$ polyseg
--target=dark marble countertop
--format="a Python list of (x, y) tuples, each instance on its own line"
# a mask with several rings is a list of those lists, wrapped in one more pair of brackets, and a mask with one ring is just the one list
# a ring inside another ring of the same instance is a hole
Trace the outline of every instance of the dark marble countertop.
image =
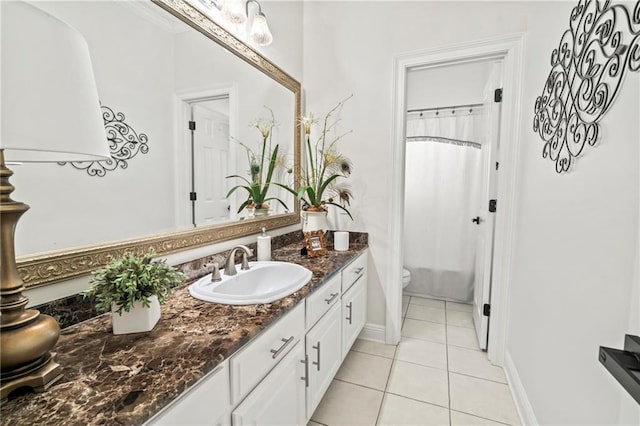
[(3, 425), (142, 424), (276, 320), (290, 310), (365, 249), (366, 245), (351, 245), (350, 250), (344, 252), (328, 251), (327, 255), (314, 258), (305, 258), (298, 253), (303, 243), (296, 243), (273, 251), (273, 259), (301, 264), (314, 272), (311, 281), (296, 293), (271, 304), (233, 306), (204, 302), (191, 297), (185, 285), (176, 290), (162, 309), (161, 319), (151, 332), (126, 335), (113, 335), (111, 329), (111, 314), (105, 314), (64, 329), (54, 350), (57, 362), (63, 367), (63, 377), (44, 393), (22, 395), (3, 404), (0, 410), (0, 418)]

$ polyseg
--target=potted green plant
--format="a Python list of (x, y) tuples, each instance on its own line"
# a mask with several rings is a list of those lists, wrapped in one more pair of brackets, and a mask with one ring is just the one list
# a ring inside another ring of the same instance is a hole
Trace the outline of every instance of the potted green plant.
[(262, 141), (258, 154), (244, 143), (237, 141), (246, 151), (249, 168), (248, 174), (249, 178), (239, 175), (235, 175), (227, 176), (227, 178), (237, 178), (242, 180), (245, 184), (240, 184), (233, 187), (227, 192), (227, 198), (238, 189), (244, 189), (247, 193), (247, 198), (239, 207), (237, 212), (239, 213), (244, 209), (254, 209), (255, 216), (268, 214), (269, 206), (267, 201), (278, 201), (285, 209), (289, 209), (284, 202), (276, 197), (269, 197), (268, 194), (276, 168), (280, 167), (284, 167), (285, 162), (283, 156), (278, 156), (279, 144), (272, 149), (272, 142), (273, 128), (277, 125), (272, 110), (268, 108), (271, 114), (271, 119), (260, 118), (249, 125), (256, 128), (260, 132)]
[(160, 319), (160, 304), (164, 303), (174, 287), (184, 282), (186, 276), (161, 260), (153, 260), (155, 253), (151, 251), (140, 257), (130, 253), (126, 253), (120, 258), (114, 259), (103, 268), (93, 271), (89, 289), (84, 293), (85, 297), (95, 296), (97, 310), (101, 312), (112, 311), (113, 329), (113, 334), (123, 334), (150, 331)]
[(322, 128), (314, 144), (311, 141), (312, 126), (319, 122), (312, 112), (303, 116), (300, 121), (304, 131), (306, 146), (306, 160), (301, 174), (291, 186), (276, 184), (293, 194), (302, 202), (303, 218), (303, 230), (308, 231), (322, 229), (326, 231), (327, 205), (333, 205), (345, 212), (352, 220), (353, 218), (347, 208), (353, 195), (350, 188), (346, 183), (337, 180), (349, 177), (353, 168), (351, 160), (337, 151), (336, 143), (351, 131), (341, 134), (335, 135), (334, 129), (339, 121), (334, 116), (352, 95), (340, 102), (325, 115)]

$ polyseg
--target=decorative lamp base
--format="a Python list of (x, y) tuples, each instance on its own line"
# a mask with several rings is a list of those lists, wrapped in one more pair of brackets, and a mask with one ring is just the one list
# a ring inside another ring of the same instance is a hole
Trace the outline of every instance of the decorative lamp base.
[(11, 392), (20, 388), (26, 387), (30, 388), (35, 392), (44, 392), (62, 377), (61, 373), (62, 369), (60, 365), (54, 361), (55, 354), (48, 353), (46, 357), (44, 365), (33, 368), (34, 371), (28, 372), (23, 372), (17, 377), (5, 379), (3, 376), (0, 391), (0, 396), (2, 404), (6, 401)]
[(13, 173), (5, 166), (4, 153), (0, 148), (0, 322), (0, 399), (5, 400), (13, 390), (23, 387), (29, 387), (38, 392), (44, 391), (60, 378), (62, 368), (53, 361), (53, 357), (49, 351), (56, 345), (60, 332), (59, 325), (55, 319), (32, 309), (26, 310), (28, 298), (21, 293), (26, 289), (16, 267), (14, 238), (16, 225), (19, 219), (29, 208), (26, 204), (14, 201), (9, 197), (15, 188), (8, 181)]

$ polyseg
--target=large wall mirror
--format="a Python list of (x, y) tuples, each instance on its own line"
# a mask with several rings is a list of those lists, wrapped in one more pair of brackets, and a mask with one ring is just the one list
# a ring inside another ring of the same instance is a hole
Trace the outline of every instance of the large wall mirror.
[[(19, 270), (27, 287), (44, 285), (85, 274), (126, 250), (141, 252), (153, 249), (160, 255), (223, 241), (258, 232), (263, 226), (272, 229), (299, 222), (299, 205), (289, 193), (273, 191), (287, 206), (272, 202), (269, 216), (255, 217), (246, 211), (236, 212), (247, 196), (239, 190), (227, 199), (228, 189), (240, 182), (225, 177), (235, 174), (248, 176), (249, 166), (246, 152), (240, 143), (257, 149), (262, 143), (260, 132), (249, 124), (259, 119), (275, 117), (276, 124), (270, 142), (278, 146), (283, 158), (275, 180), (286, 183), (299, 169), (300, 134), (298, 124), (300, 109), (300, 84), (274, 64), (232, 36), (184, 0), (125, 1), (106, 0), (97, 2), (55, 1), (30, 2), (79, 30), (88, 42), (103, 112), (121, 119), (139, 139), (142, 134), (149, 152), (139, 152), (122, 167), (46, 164), (13, 165), (14, 199), (26, 202), (32, 209), (21, 219), (16, 232), (16, 249)], [(189, 121), (196, 121), (196, 132), (189, 128)]]

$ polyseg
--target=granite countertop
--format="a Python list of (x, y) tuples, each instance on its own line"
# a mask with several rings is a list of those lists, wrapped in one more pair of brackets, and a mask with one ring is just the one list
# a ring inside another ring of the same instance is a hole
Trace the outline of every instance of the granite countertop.
[(270, 304), (231, 306), (200, 301), (190, 296), (185, 285), (176, 290), (162, 309), (161, 319), (151, 332), (125, 335), (112, 335), (110, 314), (104, 314), (62, 330), (60, 339), (54, 349), (57, 361), (63, 368), (63, 377), (44, 393), (22, 395), (3, 404), (0, 411), (2, 425), (35, 424), (55, 425), (60, 424), (142, 424), (264, 329), (291, 309), (366, 248), (366, 245), (351, 245), (350, 250), (344, 252), (328, 251), (327, 255), (314, 258), (302, 257), (299, 252), (303, 243), (296, 243), (273, 251), (273, 259), (301, 264), (314, 272), (310, 282), (294, 294)]

